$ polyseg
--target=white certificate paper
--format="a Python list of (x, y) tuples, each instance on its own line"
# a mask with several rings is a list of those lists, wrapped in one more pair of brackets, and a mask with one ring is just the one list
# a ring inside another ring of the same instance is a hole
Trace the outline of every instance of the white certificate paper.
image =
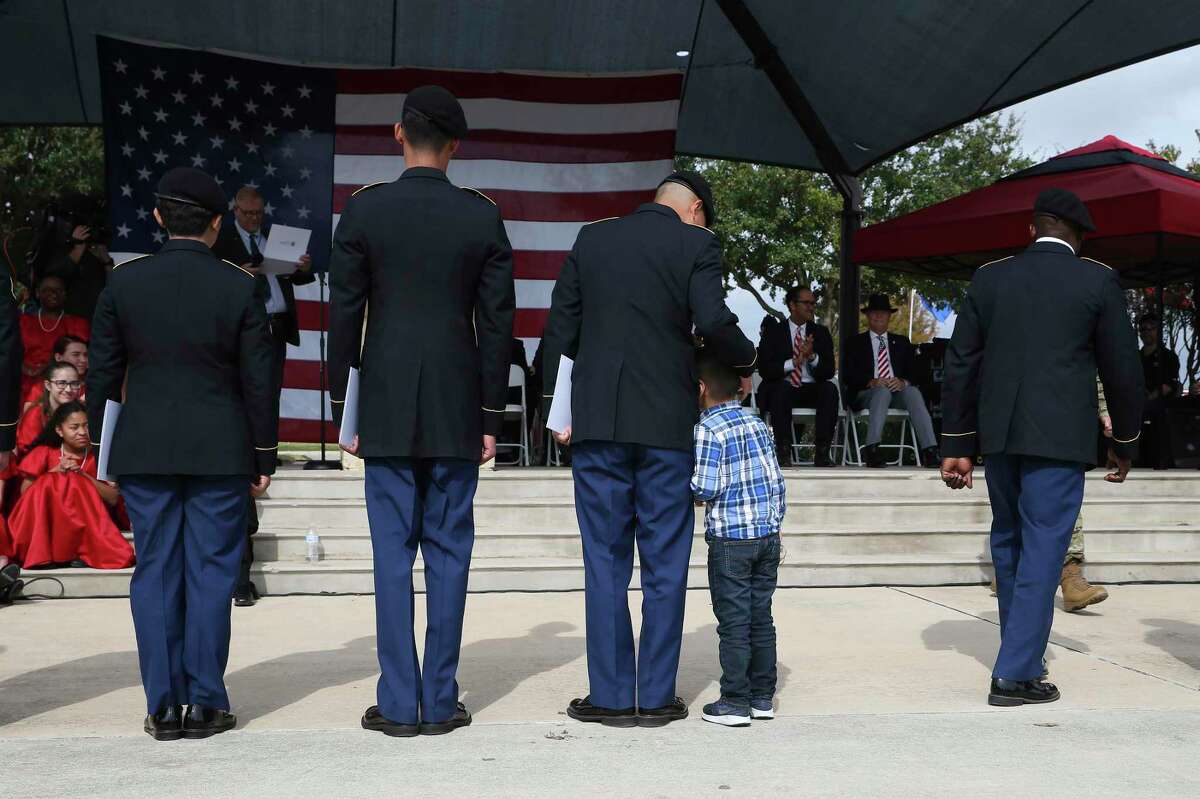
[(560, 360), (554, 388), (554, 393), (546, 424), (547, 428), (556, 433), (561, 433), (567, 428), (571, 426), (572, 420), (571, 400), (573, 360), (562, 354)]
[(266, 245), (263, 251), (263, 259), (262, 269), (264, 274), (289, 275), (296, 270), (297, 263), (306, 252), (312, 231), (280, 224), (275, 224), (271, 226)]
[(110, 476), (108, 472), (109, 458), (116, 426), (122, 410), (122, 404), (111, 400), (107, 400), (103, 416), (100, 449), (97, 462), (97, 476), (99, 480), (112, 482), (117, 480), (115, 476)]
[(343, 412), (339, 435), (339, 444), (348, 447), (352, 446), (354, 439), (358, 432), (358, 410), (360, 373), (358, 369), (350, 367), (344, 401)]

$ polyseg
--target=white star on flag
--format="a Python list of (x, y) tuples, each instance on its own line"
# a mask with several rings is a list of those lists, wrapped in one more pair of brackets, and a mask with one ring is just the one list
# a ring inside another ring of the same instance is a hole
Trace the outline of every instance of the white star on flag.
[(155, 80), (165, 80), (166, 72), (160, 66), (156, 66), (152, 71), (153, 76)]
[(132, 107), (126, 100), (119, 105), (122, 115), (131, 115)]
[(123, 238), (128, 236), (131, 230), (131, 229), (123, 223), (116, 228), (117, 235)]
[(252, 114), (256, 114), (258, 109), (258, 104), (252, 99), (248, 99), (244, 105), (246, 112)]
[(299, 132), (304, 139), (310, 138), (313, 132), (306, 124)]
[(189, 76), (193, 84), (199, 84), (203, 82), (204, 75), (197, 70), (195, 68)]
[(281, 190), (281, 193), (284, 198), (290, 199), (295, 190), (289, 185), (285, 185)]
[(284, 146), (281, 150), (281, 154), (286, 158), (292, 158), (294, 153), (294, 148), (290, 146)]
[(264, 95), (272, 96), (276, 87), (268, 81), (267, 83), (262, 84), (261, 88)]
[(275, 210), (273, 205), (267, 202), (264, 207), (264, 213), (268, 216), (272, 216)]
[(148, 95), (148, 90), (144, 86), (139, 84), (140, 85), (135, 88), (135, 92), (137, 99), (145, 99)]
[(209, 139), (211, 146), (215, 149), (219, 149), (223, 146), (224, 142), (224, 138), (220, 136), (214, 136)]
[(308, 180), (311, 175), (311, 169), (307, 167), (303, 167), (300, 171), (300, 175), (303, 180)]
[(198, 168), (203, 168), (206, 160), (203, 156), (198, 153), (192, 157), (191, 161), (193, 167)]
[(269, 123), (264, 126), (263, 131), (264, 135), (269, 136), (274, 136), (277, 130), (276, 126), (270, 123)]
[(173, 99), (176, 104), (181, 104), (185, 103), (186, 99), (186, 95), (180, 90), (176, 90), (172, 95)]
[(115, 69), (118, 74), (126, 74), (127, 70), (127, 64), (122, 60), (118, 59), (113, 65)]
[(310, 212), (310, 210), (305, 206), (301, 206), (297, 211), (299, 218), (303, 220), (307, 218)]
[(312, 90), (306, 85), (302, 85), (299, 89), (299, 94), (302, 99), (309, 99)]
[(235, 77), (231, 76), (225, 80), (226, 85), (229, 90), (238, 90), (239, 82)]
[(166, 121), (168, 117), (167, 113), (161, 108), (154, 112), (155, 121), (161, 123)]
[(161, 244), (165, 238), (163, 233), (160, 228), (160, 230), (155, 230), (152, 237), (156, 243)]
[(248, 142), (246, 145), (247, 151), (252, 154), (257, 154), (259, 149), (259, 145), (253, 142)]
[(147, 219), (150, 213), (143, 208), (136, 209), (136, 214), (140, 222)]
[(277, 169), (273, 164), (267, 163), (264, 168), (265, 175), (268, 177), (273, 177)]
[(240, 171), (241, 166), (241, 162), (235, 158), (228, 162), (228, 167), (232, 172), (236, 172)]
[(120, 188), (121, 193), (123, 197), (132, 197), (132, 187), (128, 184), (123, 184)]
[(223, 99), (219, 94), (214, 93), (210, 98), (211, 105), (215, 108), (220, 108), (223, 103)]
[(137, 173), (140, 180), (150, 180), (151, 172), (148, 168), (142, 167), (137, 170)]
[(144, 126), (140, 126), (137, 130), (138, 135), (143, 141), (147, 141), (149, 136), (149, 132)]
[(186, 145), (187, 137), (180, 131), (172, 136), (174, 143), (180, 145)]
[(195, 126), (203, 126), (206, 120), (206, 116), (198, 112), (191, 117), (192, 121)]
[(295, 110), (291, 105), (285, 105), (280, 108), (283, 117), (288, 118), (292, 118)]
[(236, 132), (240, 132), (242, 124), (240, 120), (235, 117), (229, 121), (229, 127), (232, 131)]
[(160, 149), (153, 154), (156, 165), (157, 164), (165, 163), (168, 157), (168, 154)]
[(250, 179), (245, 185), (251, 188), (258, 189), (260, 185), (255, 181)]
[(121, 148), (122, 154), (127, 157), (131, 157), (134, 153), (134, 149), (131, 145), (127, 144), (123, 144)]

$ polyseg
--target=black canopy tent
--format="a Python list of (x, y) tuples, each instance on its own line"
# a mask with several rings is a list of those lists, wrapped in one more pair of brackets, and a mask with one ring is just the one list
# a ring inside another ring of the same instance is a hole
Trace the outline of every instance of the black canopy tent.
[[(1052, 89), (1127, 64), (1200, 43), (1200, 5), (1190, 0), (1073, 0), (1033, 5), (1025, 0), (805, 0), (354, 0), (258, 0), (254, 3), (187, 0), (0, 0), (0, 124), (100, 124), (100, 101), (94, 37), (96, 33), (308, 63), (590, 73), (682, 69), (687, 70), (675, 149), (682, 154), (772, 163), (829, 173), (843, 197), (841, 319), (857, 320), (858, 275), (848, 246), (859, 223), (861, 195), (856, 175), (886, 157), (937, 132)], [(841, 325), (843, 338), (854, 333), (854, 323)]]

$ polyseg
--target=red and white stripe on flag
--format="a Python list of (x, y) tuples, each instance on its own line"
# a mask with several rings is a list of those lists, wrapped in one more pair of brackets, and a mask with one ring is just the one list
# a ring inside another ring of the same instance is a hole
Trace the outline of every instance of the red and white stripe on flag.
[[(392, 132), (407, 91), (430, 82), (445, 86), (462, 101), (471, 132), (448, 169), (451, 182), (483, 191), (499, 205), (514, 252), (517, 308), (513, 335), (524, 340), (530, 360), (545, 324), (554, 282), (580, 227), (588, 221), (626, 214), (652, 197), (658, 182), (671, 170), (682, 77), (679, 72), (612, 76), (576, 76), (516, 73), (480, 73), (407, 69), (375, 70), (344, 69), (338, 73), (333, 197), (334, 227), (349, 196), (361, 185), (398, 178), (405, 166)], [(302, 344), (289, 348), (281, 404), (281, 441), (316, 441), (319, 434), (319, 333), (321, 314), (316, 283), (296, 289)]]

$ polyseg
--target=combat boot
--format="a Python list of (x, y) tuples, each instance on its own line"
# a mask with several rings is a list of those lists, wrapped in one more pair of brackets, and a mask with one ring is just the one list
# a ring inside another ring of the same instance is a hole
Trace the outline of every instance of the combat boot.
[(1064, 566), (1061, 577), (1061, 586), (1064, 608), (1068, 612), (1075, 612), (1088, 606), (1102, 602), (1108, 598), (1108, 592), (1103, 587), (1091, 585), (1083, 575), (1081, 563), (1073, 559)]

